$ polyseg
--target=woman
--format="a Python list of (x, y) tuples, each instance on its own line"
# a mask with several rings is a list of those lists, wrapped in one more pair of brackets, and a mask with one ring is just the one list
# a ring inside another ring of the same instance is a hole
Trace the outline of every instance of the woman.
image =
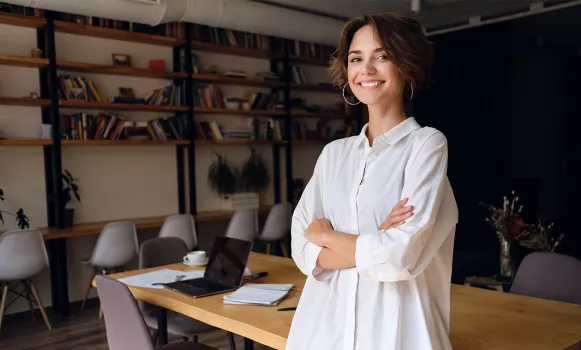
[(290, 331), (287, 350), (325, 349), (396, 350), (451, 349), (449, 338), (449, 309), (451, 268), (454, 237), (458, 214), (454, 195), (446, 175), (448, 158), (447, 141), (444, 135), (434, 128), (419, 126), (413, 117), (407, 117), (404, 110), (404, 99), (412, 98), (414, 90), (423, 85), (428, 78), (433, 52), (416, 20), (391, 14), (365, 16), (361, 19), (352, 19), (344, 27), (330, 70), (337, 84), (349, 91), (369, 109), (369, 121), (359, 135), (331, 142), (323, 150), (293, 215), (292, 226), (292, 244), (293, 258), (301, 271), (308, 276)]

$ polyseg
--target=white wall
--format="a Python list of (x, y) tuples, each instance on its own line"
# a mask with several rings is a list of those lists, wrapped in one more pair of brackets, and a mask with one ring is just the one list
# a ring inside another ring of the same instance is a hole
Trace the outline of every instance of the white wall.
[[(78, 180), (82, 202), (76, 204), (76, 223), (165, 215), (177, 212), (177, 184), (175, 146), (63, 146), (63, 168), (71, 171)], [(0, 161), (3, 169), (0, 173), (0, 187), (5, 191), (5, 201), (0, 204), (1, 209), (14, 213), (21, 206), (29, 217), (32, 228), (47, 226), (44, 170), (41, 146), (27, 147), (0, 147)], [(149, 59), (164, 59), (171, 70), (172, 48), (56, 33), (57, 59), (105, 64), (111, 63), (111, 53), (132, 54), (134, 66), (146, 68)], [(224, 153), (232, 164), (241, 166), (249, 154), (247, 147), (206, 146), (196, 148), (196, 182), (198, 211), (215, 210), (220, 208), (220, 199), (207, 185), (207, 170), (214, 158), (213, 151)], [(0, 137), (40, 137), (41, 108), (0, 106)], [(91, 269), (80, 264), (79, 260), (90, 255), (97, 236), (86, 236), (68, 239), (69, 297), (71, 301), (80, 300), (90, 277)], [(33, 91), (39, 93), (39, 69), (0, 66), (0, 96), (24, 96)], [(143, 78), (70, 72), (74, 75), (82, 75), (94, 80), (102, 91), (110, 97), (117, 94), (118, 86), (132, 87), (138, 96), (143, 96), (166, 81), (153, 78)], [(4, 25), (0, 25), (0, 53), (29, 56), (31, 48), (36, 47), (36, 34), (33, 29)], [(270, 69), (268, 60), (202, 52), (198, 51), (203, 64), (217, 65), (219, 69), (245, 69), (251, 77), (257, 71)], [(294, 147), (293, 176), (309, 179), (322, 144)], [(224, 232), (226, 222), (201, 224), (199, 233), (201, 244), (207, 248), (211, 243), (210, 237)], [(34, 279), (45, 307), (51, 304), (49, 272), (45, 271)], [(198, 120), (214, 120), (223, 125), (249, 122), (247, 118), (239, 116), (197, 115)], [(292, 92), (313, 102), (330, 103), (341, 95), (325, 94), (317, 92)], [(132, 120), (145, 120), (165, 115), (159, 112), (118, 112)], [(324, 67), (307, 67), (304, 72), (314, 77), (313, 82), (328, 80)], [(232, 94), (241, 95), (246, 89), (269, 91), (258, 88), (223, 85), (224, 96)], [(268, 146), (256, 146), (267, 163), (272, 174), (272, 148)], [(281, 196), (285, 201), (284, 152), (281, 148)], [(262, 204), (273, 203), (273, 191), (272, 186), (261, 195)], [(0, 231), (17, 228), (12, 217), (4, 215), (6, 221)], [(157, 230), (143, 230), (138, 233), (141, 241), (156, 235)], [(28, 309), (26, 303), (18, 302), (6, 312), (12, 313)], [(61, 113), (75, 113), (73, 109), (61, 109)], [(308, 122), (314, 127), (316, 120)], [(341, 127), (341, 120), (335, 123)], [(94, 289), (90, 296), (96, 296)], [(130, 266), (136, 267), (135, 260)]]

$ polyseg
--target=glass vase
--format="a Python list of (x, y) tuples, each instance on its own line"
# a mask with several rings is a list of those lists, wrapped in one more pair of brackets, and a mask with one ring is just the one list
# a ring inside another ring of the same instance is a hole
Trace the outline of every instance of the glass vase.
[(514, 267), (513, 258), (511, 252), (511, 243), (506, 240), (501, 240), (500, 245), (500, 275), (501, 281), (503, 285), (503, 289), (510, 288), (514, 275)]

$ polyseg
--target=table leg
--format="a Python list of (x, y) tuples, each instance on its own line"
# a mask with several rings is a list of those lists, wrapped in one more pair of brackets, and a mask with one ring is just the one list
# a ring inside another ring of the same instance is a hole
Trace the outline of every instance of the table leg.
[(51, 286), (52, 302), (52, 306), (54, 313), (60, 314), (66, 317), (69, 315), (68, 276), (67, 254), (66, 243), (66, 238), (49, 240), (48, 245), (48, 249), (50, 272)]
[(246, 338), (244, 338), (244, 350), (253, 350), (253, 340)]
[(167, 310), (164, 308), (162, 308), (160, 306), (157, 319), (158, 323), (157, 333), (158, 335), (158, 345), (166, 345), (168, 342), (167, 321)]

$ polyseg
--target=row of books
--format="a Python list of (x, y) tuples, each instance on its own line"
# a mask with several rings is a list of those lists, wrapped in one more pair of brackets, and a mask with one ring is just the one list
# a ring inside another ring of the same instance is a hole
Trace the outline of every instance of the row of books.
[(68, 74), (63, 74), (58, 76), (59, 84), (57, 93), (60, 100), (81, 100), (102, 103), (108, 102), (106, 96), (101, 93), (97, 87), (96, 83), (90, 80), (85, 77), (75, 76)]
[[(333, 52), (334, 47), (327, 45), (311, 43), (302, 41), (275, 37), (243, 31), (213, 27), (195, 23), (191, 23), (191, 32), (193, 40), (197, 41), (217, 44), (232, 47), (254, 49), (282, 53), (288, 50), (290, 54), (308, 58), (327, 60)], [(56, 11), (54, 19), (104, 28), (110, 28), (139, 33), (179, 38), (185, 38), (185, 23), (180, 21), (152, 26), (135, 22), (123, 21), (93, 16), (80, 15)], [(39, 16), (44, 17), (44, 10), (10, 4), (0, 3), (0, 12), (14, 13), (31, 16)]]
[(178, 116), (162, 117), (146, 121), (131, 121), (122, 116), (111, 113), (101, 113), (97, 115), (93, 115), (84, 113), (78, 113), (70, 115), (61, 115), (61, 131), (62, 139), (71, 140), (109, 140), (132, 139), (169, 140), (178, 140), (185, 139), (186, 131), (185, 118)]
[(213, 43), (232, 47), (254, 49), (268, 51), (271, 49), (271, 37), (264, 35), (229, 29), (212, 27), (199, 24), (192, 24), (191, 34), (194, 41)]

